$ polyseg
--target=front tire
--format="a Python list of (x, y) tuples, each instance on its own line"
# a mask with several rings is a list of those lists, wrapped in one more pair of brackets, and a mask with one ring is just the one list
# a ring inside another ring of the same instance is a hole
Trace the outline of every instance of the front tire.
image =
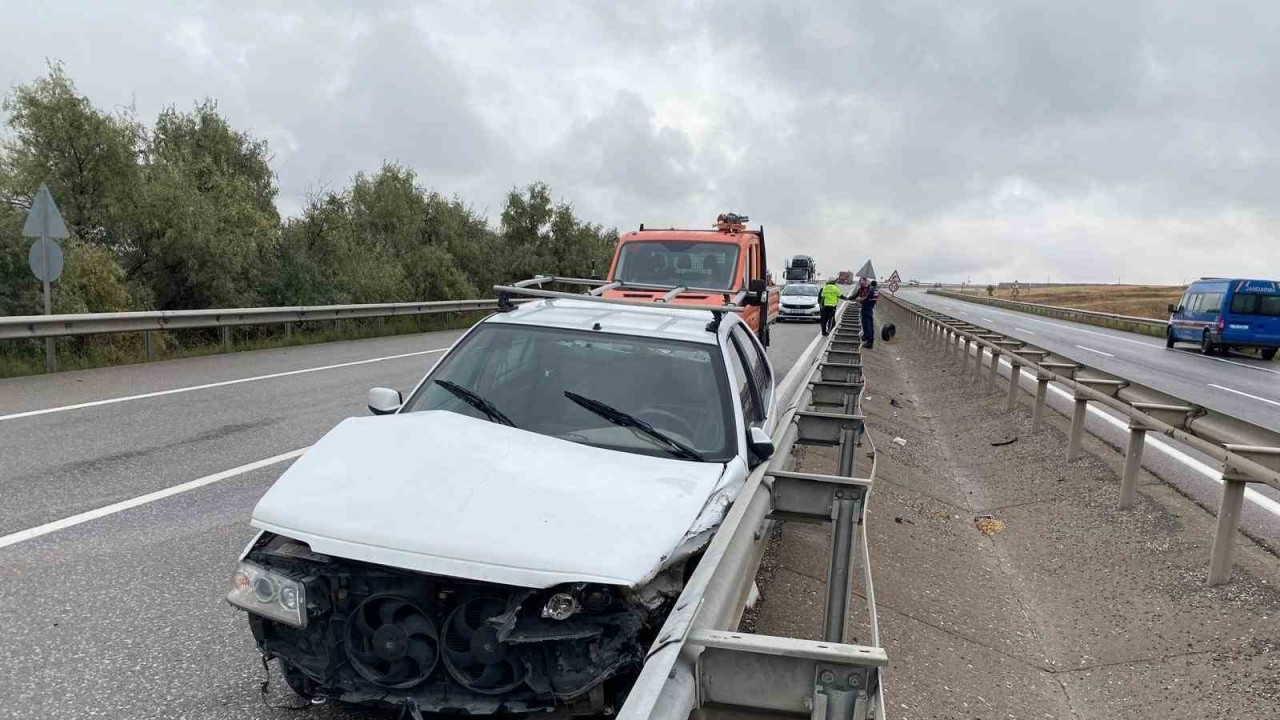
[(1175, 341), (1172, 329), (1168, 328), (1166, 334), (1166, 349), (1173, 349), (1175, 346)]

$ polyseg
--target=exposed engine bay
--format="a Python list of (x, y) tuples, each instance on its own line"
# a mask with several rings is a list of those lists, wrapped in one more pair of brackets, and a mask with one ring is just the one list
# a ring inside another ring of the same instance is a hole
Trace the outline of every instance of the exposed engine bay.
[[(280, 621), (257, 611), (248, 613), (253, 634), (265, 657), (280, 659), (287, 683), (300, 695), (338, 701), (402, 707), (411, 704), (423, 712), (486, 714), (557, 710), (570, 714), (599, 714), (618, 706), (683, 583), (684, 563), (668, 568), (643, 590), (581, 582), (537, 590), (411, 572), (314, 553), (305, 543), (264, 532), (245, 557), (236, 580), (262, 602), (295, 603), (293, 620)], [(245, 568), (261, 574), (242, 579)]]

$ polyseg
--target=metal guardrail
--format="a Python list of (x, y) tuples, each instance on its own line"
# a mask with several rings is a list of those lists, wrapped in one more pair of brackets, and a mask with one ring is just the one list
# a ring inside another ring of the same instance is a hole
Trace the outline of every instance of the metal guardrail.
[[(498, 308), (497, 299), (474, 299), (473, 300), (313, 306), (246, 308), (49, 315), (0, 317), (0, 340), (30, 339), (138, 332), (143, 334), (145, 356), (149, 361), (153, 356), (152, 332), (182, 329), (217, 327), (222, 329), (223, 351), (230, 350), (230, 328), (238, 326), (324, 321), (333, 321), (337, 328), (343, 320), (493, 310)], [(54, 358), (47, 358), (46, 367), (51, 372), (57, 370)]]
[[(653, 644), (641, 672), (618, 716), (619, 720), (687, 720), (693, 712), (754, 710), (753, 717), (808, 715), (816, 720), (858, 720), (885, 717), (881, 679), (889, 660), (880, 644), (865, 528), (866, 506), (875, 476), (875, 449), (866, 433), (859, 403), (864, 382), (858, 353), (831, 349), (838, 343), (855, 343), (859, 331), (856, 313), (830, 336), (813, 342), (778, 389), (779, 415), (771, 430), (776, 449), (772, 461), (755, 468), (712, 539)], [(832, 523), (832, 552), (827, 581), (826, 618), (822, 642), (738, 632), (773, 522), (783, 520)], [(869, 646), (843, 644), (859, 552), (871, 629)], [(793, 448), (804, 445), (836, 446), (841, 450), (837, 476), (794, 471)], [(869, 446), (872, 459), (866, 477), (856, 477), (857, 455)]]
[[(1074, 401), (1066, 458), (1069, 463), (1079, 457), (1088, 403), (1097, 402), (1127, 416), (1129, 435), (1119, 491), (1119, 507), (1124, 510), (1135, 505), (1138, 476), (1147, 433), (1156, 432), (1178, 441), (1216, 460), (1222, 468), (1223, 488), (1209, 566), (1208, 585), (1219, 585), (1231, 580), (1233, 548), (1245, 491), (1248, 482), (1262, 483), (1280, 490), (1280, 434), (1059, 356), (1025, 342), (891, 296), (888, 300), (909, 314), (910, 320), (950, 357), (958, 352), (962, 378), (970, 372), (970, 345), (975, 348), (972, 367), (974, 382), (984, 382), (988, 392), (994, 388), (1002, 354), (1009, 363), (1007, 406), (1012, 411), (1016, 406), (1022, 370), (1035, 373), (1036, 385), (1032, 418), (1033, 432), (1043, 421), (1048, 383), (1055, 382), (1068, 389)], [(984, 373), (984, 357), (990, 358)]]
[(930, 288), (927, 293), (959, 300), (981, 304), (1059, 319), (1139, 333), (1162, 338), (1167, 334), (1168, 322), (1164, 320), (1099, 312), (1065, 307), (979, 296)]

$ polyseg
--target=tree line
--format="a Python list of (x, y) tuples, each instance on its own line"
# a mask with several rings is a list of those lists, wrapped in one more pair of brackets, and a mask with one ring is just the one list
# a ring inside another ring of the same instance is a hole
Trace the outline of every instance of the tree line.
[(168, 107), (150, 128), (137, 120), (132, 110), (104, 110), (91, 104), (57, 63), (44, 77), (14, 88), (3, 102), (6, 129), (0, 147), (0, 316), (42, 313), (41, 289), (26, 263), (31, 240), (20, 235), (32, 197), (41, 182), (47, 183), (73, 236), (64, 241), (65, 271), (54, 292), (54, 313), (446, 300), (487, 296), (495, 283), (542, 273), (581, 276), (604, 275), (617, 239), (617, 230), (578, 219), (569, 204), (553, 201), (550, 189), (542, 182), (509, 191), (496, 228), (462, 199), (424, 188), (412, 169), (392, 162), (352, 178), (348, 187), (310, 196), (298, 217), (281, 218), (275, 203), (278, 191), (267, 142), (232, 127), (210, 99), (186, 111)]

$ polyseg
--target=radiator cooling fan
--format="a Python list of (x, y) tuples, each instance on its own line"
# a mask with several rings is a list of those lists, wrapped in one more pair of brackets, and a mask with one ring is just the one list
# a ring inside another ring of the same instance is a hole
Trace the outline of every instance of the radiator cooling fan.
[(498, 598), (482, 597), (469, 600), (456, 607), (444, 623), (442, 652), (445, 665), (455, 679), (466, 688), (481, 694), (501, 694), (514, 689), (524, 681), (527, 671), (522, 661), (510, 651), (510, 647), (497, 639), (497, 629), (485, 621), (506, 611), (506, 602)]
[(380, 594), (364, 600), (353, 612), (346, 625), (346, 654), (354, 670), (367, 680), (383, 687), (395, 689), (410, 688), (424, 681), (435, 667), (439, 658), (439, 636), (435, 626), (421, 609), (403, 598)]

